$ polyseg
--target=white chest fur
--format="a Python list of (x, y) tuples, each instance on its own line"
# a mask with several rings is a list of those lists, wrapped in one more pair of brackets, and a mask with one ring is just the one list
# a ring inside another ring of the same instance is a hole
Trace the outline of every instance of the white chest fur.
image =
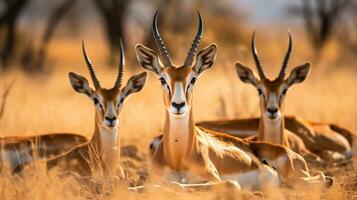
[(189, 146), (190, 135), (189, 124), (189, 114), (185, 114), (187, 115), (179, 117), (170, 116), (170, 125), (169, 129), (168, 140), (167, 139), (169, 151), (167, 153), (170, 155), (165, 155), (169, 158), (176, 161), (181, 160), (181, 158), (186, 156)]
[(101, 150), (102, 158), (105, 163), (107, 167), (112, 168), (114, 169), (119, 163), (120, 153), (118, 137), (118, 130), (117, 128), (113, 129), (109, 129), (101, 128), (100, 130), (101, 146)]
[(264, 128), (264, 136), (263, 140), (266, 142), (282, 144), (281, 138), (281, 122), (280, 118), (273, 120), (263, 118)]

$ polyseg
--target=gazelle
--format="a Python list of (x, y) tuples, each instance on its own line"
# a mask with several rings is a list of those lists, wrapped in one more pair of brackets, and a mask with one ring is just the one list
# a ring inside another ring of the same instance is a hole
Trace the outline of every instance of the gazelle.
[[(86, 78), (73, 72), (69, 72), (69, 79), (72, 86), (75, 91), (86, 95), (93, 101), (95, 108), (95, 127), (93, 137), (89, 140), (83, 137), (72, 134), (55, 134), (38, 136), (27, 138), (6, 138), (2, 139), (3, 148), (2, 155), (2, 164), (6, 161), (10, 164), (11, 170), (35, 160), (46, 161), (48, 168), (63, 163), (65, 168), (76, 171), (82, 175), (93, 175), (98, 172), (111, 173), (118, 169), (119, 171), (119, 176), (123, 177), (123, 172), (119, 165), (120, 150), (118, 126), (119, 126), (119, 114), (122, 108), (124, 101), (130, 94), (138, 92), (142, 89), (146, 81), (147, 72), (141, 73), (130, 78), (125, 87), (122, 88), (123, 69), (125, 64), (124, 50), (121, 42), (120, 61), (118, 74), (113, 88), (109, 89), (102, 88), (97, 78), (92, 64), (86, 53), (83, 42), (82, 44), (83, 54), (94, 85), (94, 89), (91, 88)], [(39, 144), (35, 148), (34, 150), (33, 144)], [(103, 171), (96, 171), (99, 169), (103, 169)], [(38, 153), (34, 153), (37, 149)]]
[(257, 141), (261, 141), (285, 145), (291, 148), (295, 151), (313, 159), (334, 160), (351, 157), (351, 142), (352, 134), (346, 130), (335, 125), (312, 123), (306, 122), (295, 117), (284, 117), (283, 112), (285, 95), (292, 85), (303, 82), (308, 75), (310, 64), (308, 63), (303, 64), (293, 69), (287, 79), (285, 76), (292, 48), (292, 39), (289, 32), (289, 45), (278, 77), (273, 80), (269, 80), (264, 73), (257, 51), (255, 44), (255, 32), (252, 38), (252, 52), (259, 76), (258, 79), (249, 68), (238, 62), (236, 64), (236, 70), (241, 81), (253, 85), (257, 89), (260, 100), (260, 111), (261, 115), (260, 119), (248, 119), (227, 121), (209, 122), (205, 122), (199, 123), (199, 125), (217, 131), (222, 131), (240, 137), (257, 136)]
[[(325, 183), (326, 179), (322, 173), (314, 177), (310, 176), (305, 160), (301, 156), (282, 146), (259, 142), (250, 142), (234, 137), (195, 126), (192, 110), (193, 89), (197, 80), (203, 72), (212, 66), (216, 57), (217, 46), (213, 43), (198, 53), (194, 63), (194, 58), (203, 33), (202, 18), (199, 14), (199, 25), (197, 33), (185, 61), (182, 66), (175, 66), (172, 62), (166, 47), (157, 29), (157, 11), (153, 18), (152, 32), (160, 53), (161, 58), (152, 50), (140, 44), (136, 46), (137, 57), (142, 67), (154, 73), (161, 82), (166, 113), (166, 117), (161, 141), (156, 138), (151, 142), (153, 170), (158, 169), (162, 175), (164, 169), (168, 169), (169, 180), (182, 184), (186, 187), (195, 187), (206, 181), (215, 181), (214, 185), (218, 183), (230, 183), (239, 184), (243, 187), (257, 187), (263, 189), (266, 185), (279, 182), (278, 177), (286, 183), (291, 183), (302, 180), (308, 183), (316, 182)], [(203, 185), (210, 185), (210, 182)]]

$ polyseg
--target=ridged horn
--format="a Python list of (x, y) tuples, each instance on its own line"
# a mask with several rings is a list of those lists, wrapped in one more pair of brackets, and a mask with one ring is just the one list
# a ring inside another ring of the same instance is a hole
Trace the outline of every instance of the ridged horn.
[(121, 86), (123, 75), (125, 63), (125, 55), (123, 43), (121, 38), (119, 39), (120, 51), (120, 55), (119, 53), (120, 61), (118, 67), (118, 73), (116, 81), (114, 87), (119, 89), (120, 87), (121, 89)]
[(95, 71), (93, 66), (88, 56), (87, 56), (84, 44), (84, 42), (82, 39), (82, 49), (83, 53), (88, 69), (90, 73), (91, 78), (93, 82), (95, 89), (97, 89), (101, 87), (99, 82), (97, 78), (96, 77)]
[(289, 36), (289, 44), (285, 57), (283, 61), (282, 67), (280, 71), (279, 76), (280, 79), (284, 79), (284, 78), (286, 74), (286, 70), (288, 66), (288, 62), (291, 54), (292, 48), (292, 39), (290, 31), (288, 32)]
[(192, 43), (192, 45), (185, 60), (184, 65), (184, 66), (188, 66), (192, 65), (193, 60), (196, 53), (197, 49), (202, 37), (203, 33), (203, 25), (202, 18), (199, 12), (198, 11), (199, 22), (198, 29), (195, 37)]
[(266, 77), (262, 68), (262, 66), (260, 62), (258, 54), (255, 43), (255, 30), (252, 37), (252, 40), (251, 45), (253, 57), (256, 65), (256, 67), (258, 71), (259, 75), (261, 79), (266, 79)]
[(170, 56), (166, 47), (158, 31), (157, 25), (157, 21), (158, 9), (155, 13), (152, 25), (152, 32), (155, 42), (157, 46), (162, 60), (165, 67), (168, 66), (173, 66), (172, 63)]

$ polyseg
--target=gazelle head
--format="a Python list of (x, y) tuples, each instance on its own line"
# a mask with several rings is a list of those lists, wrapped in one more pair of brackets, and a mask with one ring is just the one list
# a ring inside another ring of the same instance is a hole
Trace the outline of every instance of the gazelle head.
[(157, 16), (158, 12), (156, 12), (154, 16), (152, 27), (152, 32), (160, 54), (160, 58), (153, 50), (140, 44), (136, 46), (136, 52), (138, 60), (142, 66), (144, 68), (153, 72), (159, 79), (162, 85), (164, 101), (167, 112), (172, 116), (179, 117), (185, 116), (191, 108), (193, 88), (197, 79), (202, 73), (204, 71), (212, 66), (216, 57), (217, 46), (213, 44), (200, 51), (196, 57), (196, 61), (194, 63), (194, 58), (203, 33), (203, 29), (202, 18), (198, 12), (199, 20), (199, 25), (197, 33), (184, 63), (182, 66), (177, 66), (173, 65), (165, 44), (162, 40), (157, 28)]
[(252, 70), (237, 62), (236, 64), (236, 68), (239, 77), (243, 82), (251, 84), (257, 88), (260, 99), (260, 106), (261, 112), (264, 118), (270, 120), (274, 120), (278, 119), (282, 116), (283, 104), (284, 98), (289, 88), (294, 84), (303, 82), (307, 76), (309, 71), (310, 64), (306, 63), (296, 67), (292, 70), (288, 78), (285, 78), (286, 72), (287, 67), (292, 48), (292, 39), (289, 31), (289, 44), (287, 52), (283, 61), (283, 65), (277, 78), (273, 80), (268, 79), (265, 75), (261, 64), (258, 55), (255, 44), (255, 33), (253, 34), (252, 41), (252, 52), (259, 76), (260, 80), (253, 74)]
[(86, 78), (73, 72), (69, 72), (69, 79), (72, 86), (75, 91), (82, 93), (86, 95), (93, 100), (95, 108), (95, 120), (98, 127), (109, 129), (117, 128), (119, 123), (118, 116), (121, 110), (124, 101), (129, 95), (133, 93), (138, 92), (142, 89), (146, 81), (147, 72), (144, 72), (139, 74), (131, 77), (128, 81), (125, 87), (121, 88), (121, 84), (123, 75), (123, 69), (125, 64), (124, 51), (122, 42), (120, 40), (120, 63), (118, 69), (118, 73), (116, 81), (112, 89), (108, 89), (102, 88), (96, 76), (94, 68), (90, 60), (85, 51), (84, 43), (82, 41), (82, 48), (85, 60), (90, 73), (90, 75), (94, 85), (94, 89), (91, 88)]

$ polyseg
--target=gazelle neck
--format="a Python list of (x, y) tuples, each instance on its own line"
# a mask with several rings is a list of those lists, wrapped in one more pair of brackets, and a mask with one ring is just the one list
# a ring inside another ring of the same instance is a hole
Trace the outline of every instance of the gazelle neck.
[(118, 139), (119, 135), (118, 128), (108, 129), (103, 127), (99, 127), (97, 123), (96, 122), (95, 129), (93, 136), (90, 141), (90, 145), (98, 156), (99, 156), (100, 160), (104, 162), (106, 166), (107, 167), (114, 170), (116, 165), (119, 164), (120, 154), (120, 144)]
[(192, 155), (192, 153), (195, 153), (197, 145), (197, 140), (195, 132), (195, 126), (193, 118), (192, 107), (184, 116), (178, 117), (170, 115), (166, 110), (166, 116), (164, 128), (163, 133), (163, 147), (165, 160), (170, 167), (177, 170), (181, 169), (183, 164), (186, 159)]
[(260, 119), (259, 130), (258, 141), (262, 141), (271, 143), (284, 145), (284, 116), (281, 115), (280, 117), (274, 120), (268, 119), (262, 115)]

